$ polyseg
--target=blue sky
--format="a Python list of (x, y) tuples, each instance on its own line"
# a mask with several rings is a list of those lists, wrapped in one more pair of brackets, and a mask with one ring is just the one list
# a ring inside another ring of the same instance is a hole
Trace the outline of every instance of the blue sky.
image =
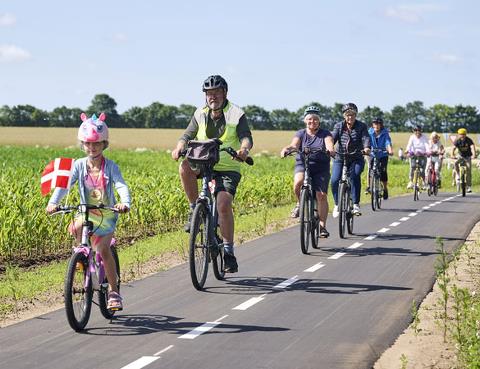
[(0, 4), (0, 105), (30, 104), (47, 111), (62, 105), (86, 109), (95, 94), (106, 93), (116, 100), (118, 111), (123, 112), (133, 106), (146, 106), (155, 101), (178, 106), (183, 103), (197, 105), (203, 104), (201, 83), (209, 74), (221, 74), (229, 82), (229, 99), (242, 106), (256, 104), (268, 110), (286, 108), (293, 111), (314, 100), (329, 106), (336, 102), (354, 101), (362, 109), (368, 105), (375, 105), (385, 110), (416, 100), (423, 101), (427, 107), (437, 103), (479, 105), (480, 71), (479, 65), (480, 25), (478, 18), (480, 1), (368, 1), (284, 0), (200, 1), (107, 0), (97, 1), (85, 0), (80, 2), (3, 0)]

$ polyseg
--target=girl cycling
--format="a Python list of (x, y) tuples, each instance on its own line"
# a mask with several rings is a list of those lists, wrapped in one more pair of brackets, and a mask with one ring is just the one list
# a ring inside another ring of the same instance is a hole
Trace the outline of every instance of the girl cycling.
[[(78, 138), (81, 148), (87, 155), (86, 157), (76, 160), (71, 179), (71, 186), (78, 181), (78, 185), (81, 203), (95, 205), (103, 204), (108, 206), (117, 208), (120, 212), (127, 212), (130, 207), (130, 192), (117, 165), (112, 161), (104, 157), (103, 152), (108, 146), (108, 128), (105, 122), (106, 117), (103, 112), (98, 119), (94, 114), (90, 119), (82, 112), (81, 116), (82, 122), (78, 132)], [(107, 309), (123, 310), (123, 302), (116, 285), (113, 281), (117, 281), (115, 262), (110, 250), (110, 246), (118, 217), (114, 212), (91, 211), (90, 218), (94, 225), (94, 233), (92, 237), (93, 246), (101, 253), (110, 287)], [(56, 188), (51, 197), (46, 209), (47, 213), (54, 213), (61, 199), (68, 193), (67, 189)], [(69, 227), (69, 231), (76, 239), (79, 244), (81, 240), (81, 231), (83, 220), (81, 216), (77, 216)], [(122, 201), (116, 204), (113, 188), (115, 187)]]

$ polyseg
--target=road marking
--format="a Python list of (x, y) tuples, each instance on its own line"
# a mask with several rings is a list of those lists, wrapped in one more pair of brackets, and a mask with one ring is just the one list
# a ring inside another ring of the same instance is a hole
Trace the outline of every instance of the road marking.
[(372, 240), (376, 238), (378, 236), (376, 235), (370, 235), (364, 238), (366, 240)]
[(264, 298), (265, 294), (261, 295), (262, 296), (252, 298), (237, 306), (232, 309), (233, 310), (242, 310), (242, 311), (246, 310), (250, 307), (263, 300), (264, 300)]
[(354, 249), (359, 247), (363, 245), (363, 243), (357, 242), (356, 242), (347, 248), (352, 249)]
[(434, 205), (438, 205), (441, 204), (441, 201), (438, 201), (434, 203)]
[(183, 335), (178, 337), (180, 339), (194, 339), (204, 333), (209, 331), (216, 326), (222, 323), (220, 321), (229, 315), (224, 315), (224, 316), (212, 322), (207, 322), (204, 324)]
[(395, 227), (401, 224), (400, 222), (394, 222), (389, 225), (391, 227)]
[(412, 213), (408, 214), (409, 217), (413, 217), (417, 215), (419, 213)]
[(321, 262), (318, 263), (309, 268), (303, 271), (306, 272), (314, 272), (319, 269), (325, 266), (326, 265)]
[(273, 288), (277, 288), (281, 289), (285, 288), (294, 283), (298, 280), (298, 276), (297, 275), (293, 277), (280, 283), (273, 287)]
[(423, 206), (423, 209), (428, 209), (432, 206), (428, 205), (430, 206)]
[(135, 361), (121, 368), (122, 369), (139, 369), (144, 367), (150, 364), (160, 358), (161, 357), (155, 356), (143, 356)]
[(385, 233), (391, 229), (389, 228), (383, 228), (379, 230), (378, 229), (377, 233)]
[(424, 211), (422, 209), (418, 209), (416, 212), (416, 213), (420, 213)]
[(333, 260), (338, 259), (346, 254), (347, 253), (339, 252), (329, 257), (328, 258), (328, 259), (332, 259)]
[(174, 345), (171, 345), (158, 352), (154, 354), (154, 356), (158, 356), (165, 352), (174, 347)]
[(403, 217), (399, 219), (399, 220), (403, 222), (408, 220), (411, 218), (409, 217)]

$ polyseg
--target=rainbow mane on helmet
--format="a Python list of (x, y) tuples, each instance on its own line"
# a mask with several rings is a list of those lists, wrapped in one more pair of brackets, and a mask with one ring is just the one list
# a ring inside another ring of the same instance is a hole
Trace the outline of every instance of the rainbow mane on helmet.
[(78, 135), (78, 140), (84, 142), (95, 142), (108, 141), (108, 128), (105, 122), (106, 117), (105, 113), (101, 113), (98, 119), (94, 113), (89, 119), (86, 114), (82, 113), (81, 115), (82, 123), (79, 128)]

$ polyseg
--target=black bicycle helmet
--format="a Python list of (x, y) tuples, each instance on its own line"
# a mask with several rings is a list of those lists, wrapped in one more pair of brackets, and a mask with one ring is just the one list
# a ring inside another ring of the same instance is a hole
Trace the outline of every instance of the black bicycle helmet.
[(305, 117), (309, 114), (314, 114), (320, 116), (320, 109), (318, 107), (314, 106), (308, 106), (304, 111), (303, 117)]
[(228, 87), (227, 83), (224, 78), (219, 75), (210, 75), (203, 83), (202, 89), (204, 93), (208, 90), (210, 90), (218, 88), (223, 88), (226, 92), (228, 91)]
[(343, 104), (342, 110), (342, 114), (344, 114), (349, 111), (353, 111), (356, 115), (358, 113), (358, 109), (356, 105), (353, 103), (348, 103), (344, 105)]
[(412, 130), (414, 131), (418, 131), (422, 132), (423, 131), (421, 126), (419, 125), (415, 125)]
[(380, 117), (378, 117), (372, 120), (372, 125), (375, 124), (379, 124), (383, 126), (384, 124), (384, 122), (382, 118)]

